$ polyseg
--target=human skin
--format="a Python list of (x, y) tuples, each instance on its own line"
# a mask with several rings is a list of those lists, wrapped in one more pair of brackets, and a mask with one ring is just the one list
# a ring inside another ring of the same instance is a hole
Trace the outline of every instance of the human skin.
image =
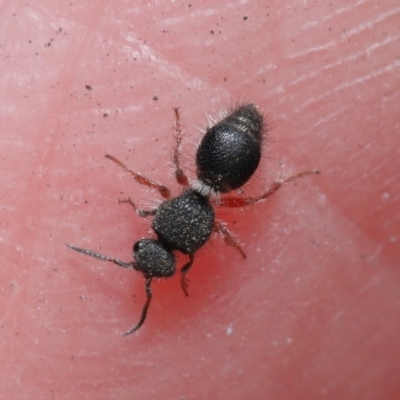
[[(399, 44), (400, 9), (393, 1), (367, 2), (339, 0), (333, 3), (289, 1), (208, 2), (64, 2), (7, 0), (0, 3), (0, 97), (0, 161), (2, 170), (0, 234), (2, 243), (1, 292), (1, 398), (18, 399), (361, 399), (396, 399), (400, 390), (400, 273), (400, 207)], [(263, 160), (253, 180), (244, 188), (247, 195), (255, 195), (278, 179), (308, 168), (318, 168), (322, 175), (305, 177), (284, 187), (273, 198), (244, 210), (217, 210), (240, 240), (248, 259), (215, 237), (198, 254), (190, 274), (189, 298), (184, 296), (177, 277), (153, 282), (153, 299), (146, 322), (136, 334), (121, 336), (138, 321), (145, 297), (143, 276), (79, 254), (65, 247), (65, 242), (130, 261), (133, 242), (150, 234), (149, 220), (139, 218), (128, 205), (118, 205), (118, 199), (130, 197), (143, 208), (160, 203), (160, 195), (144, 188), (104, 156), (107, 152), (179, 194), (181, 189), (172, 176), (171, 154), (174, 143), (174, 107), (180, 107), (184, 136), (182, 164), (192, 180), (195, 176), (194, 153), (201, 134), (196, 127), (207, 127), (205, 115), (222, 109), (238, 101), (252, 101), (264, 112), (269, 125)]]

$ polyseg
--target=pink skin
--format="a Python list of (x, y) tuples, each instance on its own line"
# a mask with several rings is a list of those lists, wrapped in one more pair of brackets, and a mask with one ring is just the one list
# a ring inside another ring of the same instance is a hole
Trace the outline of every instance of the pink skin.
[[(219, 2), (150, 2), (63, 2), (10, 0), (2, 2), (0, 120), (2, 173), (0, 234), (2, 242), (1, 295), (1, 397), (12, 399), (373, 399), (395, 399), (400, 391), (400, 272), (400, 218), (399, 39), (400, 9), (391, 1), (283, 2), (279, 1)], [(180, 107), (184, 134), (182, 166), (194, 178), (194, 146), (201, 135), (194, 127), (207, 125), (203, 113), (219, 110), (234, 100), (252, 101), (265, 111), (273, 128), (268, 136), (262, 165), (245, 192), (254, 196), (278, 178), (311, 167), (321, 169), (322, 175), (305, 177), (287, 185), (272, 198), (243, 212), (232, 209), (221, 214), (240, 239), (248, 258), (244, 260), (237, 251), (215, 238), (199, 253), (188, 276), (190, 296), (185, 298), (178, 278), (153, 282), (154, 299), (146, 322), (139, 331), (123, 339), (121, 335), (138, 321), (145, 296), (142, 275), (76, 253), (64, 247), (66, 242), (130, 262), (133, 242), (148, 234), (149, 224), (117, 200), (130, 196), (141, 207), (156, 205), (160, 195), (145, 189), (104, 156), (107, 152), (179, 194), (179, 188), (170, 172), (173, 141), (173, 107)]]

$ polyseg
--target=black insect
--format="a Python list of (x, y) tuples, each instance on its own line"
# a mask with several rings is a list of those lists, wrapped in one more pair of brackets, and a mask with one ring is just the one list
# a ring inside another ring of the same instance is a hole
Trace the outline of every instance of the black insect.
[(260, 162), (264, 137), (267, 129), (263, 118), (255, 105), (247, 104), (226, 113), (219, 122), (208, 128), (198, 147), (196, 155), (197, 179), (190, 185), (180, 163), (182, 138), (179, 111), (175, 108), (175, 130), (176, 142), (173, 154), (173, 161), (175, 168), (175, 177), (178, 183), (184, 187), (181, 196), (171, 198), (171, 191), (166, 187), (156, 183), (129, 168), (115, 157), (108, 155), (106, 157), (130, 173), (137, 182), (158, 191), (165, 200), (161, 204), (157, 209), (147, 210), (137, 209), (131, 198), (119, 201), (129, 203), (141, 217), (153, 216), (152, 228), (156, 234), (156, 239), (142, 238), (133, 245), (133, 261), (126, 263), (114, 258), (66, 244), (68, 247), (80, 253), (105, 261), (110, 261), (122, 267), (136, 270), (142, 273), (146, 279), (145, 287), (147, 298), (142, 310), (141, 318), (135, 326), (126, 332), (124, 336), (138, 330), (144, 323), (152, 297), (151, 284), (153, 278), (165, 278), (173, 276), (176, 270), (176, 260), (174, 252), (178, 251), (188, 256), (188, 261), (181, 269), (181, 286), (186, 296), (188, 295), (186, 275), (193, 264), (196, 252), (206, 244), (213, 232), (218, 233), (224, 240), (226, 244), (236, 248), (245, 259), (245, 253), (226, 227), (215, 219), (213, 204), (224, 207), (244, 207), (266, 199), (276, 192), (285, 183), (308, 174), (319, 173), (314, 170), (304, 171), (274, 184), (258, 197), (220, 196), (241, 187), (252, 177)]

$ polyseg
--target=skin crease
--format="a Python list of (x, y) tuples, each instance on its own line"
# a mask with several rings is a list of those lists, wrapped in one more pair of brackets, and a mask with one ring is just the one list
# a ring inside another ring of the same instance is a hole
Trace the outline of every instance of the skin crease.
[[(399, 392), (400, 344), (400, 277), (399, 270), (400, 195), (399, 60), (400, 9), (393, 1), (371, 2), (350, 1), (324, 2), (277, 1), (219, 2), (154, 2), (136, 1), (26, 2), (11, 0), (1, 2), (0, 160), (2, 169), (0, 234), (2, 243), (1, 294), (1, 398), (28, 399), (395, 399)], [(76, 253), (64, 247), (66, 242), (130, 262), (132, 244), (148, 234), (149, 224), (117, 200), (129, 196), (143, 208), (157, 204), (161, 196), (143, 188), (104, 156), (107, 152), (179, 194), (180, 189), (170, 172), (174, 122), (173, 107), (180, 107), (184, 133), (182, 165), (194, 178), (194, 147), (201, 136), (196, 126), (206, 127), (205, 112), (219, 111), (237, 99), (257, 103), (273, 125), (264, 149), (262, 165), (244, 191), (256, 195), (276, 179), (315, 166), (323, 173), (290, 183), (270, 200), (243, 211), (218, 211), (241, 240), (248, 260), (216, 238), (198, 253), (190, 275), (189, 298), (183, 296), (178, 277), (153, 283), (154, 300), (143, 328), (124, 339), (121, 335), (138, 321), (145, 297), (143, 276)]]

